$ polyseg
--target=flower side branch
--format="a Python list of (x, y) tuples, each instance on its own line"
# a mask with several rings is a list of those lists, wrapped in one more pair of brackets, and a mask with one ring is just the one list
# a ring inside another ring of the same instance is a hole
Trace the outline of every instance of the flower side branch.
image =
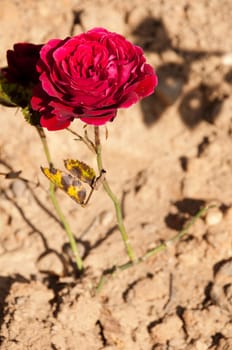
[(171, 245), (177, 241), (178, 241), (184, 236), (188, 233), (188, 231), (192, 225), (196, 222), (196, 220), (205, 215), (207, 211), (216, 206), (212, 205), (211, 206), (205, 207), (200, 210), (199, 211), (188, 223), (183, 229), (171, 238), (163, 242), (152, 249), (146, 252), (143, 256), (138, 258), (133, 261), (130, 261), (124, 264), (116, 266), (114, 266), (106, 271), (101, 277), (96, 287), (96, 293), (99, 293), (102, 289), (105, 283), (119, 272), (126, 270), (141, 263), (145, 261), (151, 257), (155, 256), (156, 254), (165, 250)]
[[(127, 254), (131, 262), (135, 261), (136, 257), (132, 247), (129, 240), (123, 221), (122, 211), (120, 202), (111, 189), (106, 178), (104, 178), (103, 183), (103, 187), (105, 191), (113, 202), (115, 209), (117, 222), (119, 230), (121, 234), (122, 239), (124, 243)], [(95, 125), (94, 129), (95, 133), (95, 147), (97, 158), (98, 169), (100, 173), (104, 170), (103, 166), (102, 157), (102, 151), (101, 147), (100, 136), (99, 127)]]

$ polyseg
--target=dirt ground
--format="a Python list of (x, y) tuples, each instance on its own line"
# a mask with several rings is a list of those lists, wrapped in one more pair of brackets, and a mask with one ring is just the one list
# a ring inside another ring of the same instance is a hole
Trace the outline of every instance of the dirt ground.
[[(39, 0), (0, 0), (0, 67), (6, 64), (5, 52), (16, 42), (24, 41), (42, 43), (52, 38), (77, 34), (93, 27), (100, 26), (122, 34), (143, 48), (149, 62), (156, 68), (159, 79), (159, 87), (155, 94), (127, 110), (120, 110), (114, 122), (108, 125), (109, 138), (103, 142), (103, 156), (108, 180), (123, 204), (126, 225), (131, 242), (138, 256), (176, 234), (191, 217), (203, 206), (213, 203), (217, 206), (196, 222), (182, 240), (141, 264), (117, 274), (107, 282), (99, 294), (93, 295), (94, 288), (103, 271), (115, 265), (125, 263), (127, 258), (116, 224), (113, 205), (102, 189), (96, 192), (87, 208), (82, 208), (60, 191), (56, 193), (80, 247), (86, 268), (84, 275), (77, 277), (67, 238), (48, 197), (48, 181), (40, 171), (40, 166), (47, 163), (36, 130), (25, 122), (19, 111), (0, 106), (2, 121), (0, 131), (0, 172), (22, 170), (22, 176), (31, 181), (28, 185), (19, 179), (8, 180), (0, 176), (0, 341), (2, 350), (98, 350), (102, 349), (149, 350), (232, 350), (232, 102), (232, 29), (231, 24), (232, 2), (228, 0), (203, 0), (199, 1), (181, 0), (111, 0)], [(84, 145), (74, 140), (74, 136), (65, 131), (46, 133), (55, 165), (61, 167), (64, 158), (82, 159), (96, 168), (95, 158)], [(71, 125), (76, 132), (83, 132), (83, 123), (76, 121)]]

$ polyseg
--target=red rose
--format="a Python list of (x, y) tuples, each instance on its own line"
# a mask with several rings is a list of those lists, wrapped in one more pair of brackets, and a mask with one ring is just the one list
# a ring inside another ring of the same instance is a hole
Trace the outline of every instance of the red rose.
[(14, 83), (18, 83), (22, 85), (30, 85), (38, 83), (38, 78), (39, 74), (36, 70), (36, 65), (40, 56), (39, 55), (40, 50), (42, 47), (42, 45), (38, 45), (27, 43), (18, 43), (14, 45), (13, 50), (7, 50), (7, 59), (8, 67), (4, 68), (1, 70), (4, 75), (9, 81)]
[(33, 109), (40, 112), (41, 117), (40, 121), (41, 125), (49, 130), (65, 129), (75, 117), (88, 124), (101, 125), (115, 118), (118, 108), (131, 106), (142, 98), (151, 94), (157, 84), (157, 77), (152, 67), (146, 61), (141, 48), (130, 43), (122, 36), (102, 28), (95, 28), (85, 33), (63, 40), (57, 39), (51, 40), (40, 50), (40, 59), (37, 65), (40, 83), (35, 87), (31, 103)]

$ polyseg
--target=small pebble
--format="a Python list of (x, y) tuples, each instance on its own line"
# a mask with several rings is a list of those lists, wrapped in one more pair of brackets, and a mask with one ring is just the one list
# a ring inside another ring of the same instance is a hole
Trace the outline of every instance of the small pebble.
[(143, 231), (147, 234), (155, 234), (153, 233), (157, 232), (157, 228), (154, 224), (150, 223), (143, 223), (142, 226)]
[(216, 274), (217, 280), (217, 281), (219, 280), (223, 280), (227, 278), (230, 278), (231, 280), (232, 274), (232, 261), (228, 261), (224, 263), (217, 272)]
[(221, 211), (217, 208), (213, 209), (212, 209), (207, 213), (206, 217), (206, 221), (207, 225), (211, 226), (216, 225), (220, 223), (223, 217), (223, 215)]
[(109, 211), (102, 211), (104, 212), (100, 213), (99, 218), (99, 223), (102, 225), (106, 227), (106, 226), (110, 225), (113, 220), (113, 213)]
[(16, 197), (20, 198), (24, 196), (26, 189), (26, 184), (23, 180), (17, 179), (12, 183), (11, 188), (13, 193), (15, 197)]
[(232, 53), (228, 53), (222, 56), (222, 63), (227, 66), (231, 66), (232, 64)]

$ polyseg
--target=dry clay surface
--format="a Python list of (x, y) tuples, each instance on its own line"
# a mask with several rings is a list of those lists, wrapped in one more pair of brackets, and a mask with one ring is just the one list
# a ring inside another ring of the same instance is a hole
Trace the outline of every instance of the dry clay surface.
[[(113, 206), (102, 188), (95, 192), (87, 208), (79, 207), (63, 193), (57, 192), (63, 210), (77, 239), (86, 268), (82, 276), (77, 275), (66, 235), (49, 200), (47, 180), (40, 171), (40, 166), (46, 166), (46, 159), (36, 130), (25, 122), (20, 111), (0, 106), (1, 123), (0, 134), (0, 173), (22, 170), (21, 176), (30, 182), (0, 177), (0, 341), (2, 350), (98, 350), (102, 349), (115, 350), (232, 350), (232, 96), (232, 33), (231, 24), (232, 2), (228, 0), (169, 0), (93, 1), (53, 0), (0, 0), (0, 66), (6, 65), (5, 51), (16, 42), (44, 43), (51, 38), (64, 38), (98, 26), (120, 33), (143, 48), (149, 63), (156, 68), (159, 79), (159, 87), (155, 94), (128, 110), (121, 110), (114, 122), (108, 125), (108, 140), (102, 127), (104, 165), (110, 185), (123, 203), (126, 227), (137, 257), (174, 235), (205, 205), (216, 204), (193, 225), (182, 239), (143, 263), (119, 273), (107, 281), (100, 292), (96, 296), (95, 287), (103, 271), (126, 262), (127, 258), (116, 224)], [(84, 160), (96, 169), (96, 161), (93, 154), (66, 130), (47, 134), (54, 164), (62, 169), (64, 159), (70, 158)], [(78, 133), (84, 133), (82, 122), (75, 121), (71, 127)]]

